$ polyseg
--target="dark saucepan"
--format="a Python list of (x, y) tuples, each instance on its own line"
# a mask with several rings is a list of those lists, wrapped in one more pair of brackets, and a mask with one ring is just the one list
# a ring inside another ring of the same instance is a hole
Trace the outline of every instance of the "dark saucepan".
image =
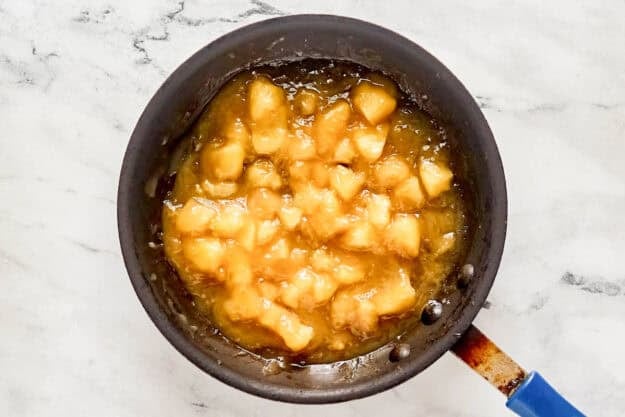
[[(374, 394), (400, 383), (422, 371), (449, 349), (468, 328), (484, 301), (495, 277), (503, 249), (506, 227), (507, 198), (502, 165), (491, 131), (478, 106), (464, 87), (445, 66), (417, 45), (395, 33), (365, 22), (341, 17), (321, 15), (301, 15), (268, 20), (239, 29), (207, 45), (179, 67), (164, 83), (146, 107), (134, 131), (123, 162), (118, 194), (118, 225), (123, 254), (130, 278), (138, 296), (149, 315), (164, 336), (188, 359), (213, 376), (237, 388), (266, 398), (301, 403), (319, 403), (343, 401)], [(177, 139), (190, 125), (223, 83), (241, 69), (265, 63), (298, 60), (304, 58), (326, 58), (351, 61), (390, 76), (427, 111), (450, 128), (448, 139), (461, 159), (458, 173), (464, 184), (472, 211), (471, 241), (464, 263), (474, 266), (472, 275), (461, 272), (447, 279), (458, 280), (458, 290), (447, 295), (441, 318), (432, 324), (418, 324), (400, 339), (369, 354), (343, 362), (319, 365), (305, 365), (270, 362), (242, 350), (222, 337), (194, 308), (192, 300), (164, 257), (160, 242), (160, 217), (162, 198), (175, 178), (169, 175), (176, 158)]]

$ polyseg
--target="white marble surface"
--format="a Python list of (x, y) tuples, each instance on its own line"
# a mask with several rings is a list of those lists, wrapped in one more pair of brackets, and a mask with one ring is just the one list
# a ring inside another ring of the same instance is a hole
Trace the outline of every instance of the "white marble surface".
[(507, 175), (510, 203), (508, 241), (500, 272), (489, 299), (492, 304), (479, 315), (476, 323), (527, 368), (538, 369), (591, 416), (621, 417), (625, 399), (625, 124), (625, 2), (526, 1), (522, 2), (370, 2), (359, 0), (277, 1), (173, 1), (0, 0), (0, 349), (0, 416), (317, 416), (509, 416), (502, 396), (449, 354), (419, 376), (393, 390), (362, 400), (327, 406), (291, 406), (245, 395), (207, 376), (176, 352), (155, 329), (134, 295), (122, 263), (116, 232), (115, 201), (118, 172), (129, 135), (145, 104), (169, 73), (198, 48), (233, 28), (274, 15), (311, 11), (349, 15), (380, 23), (415, 40), (446, 63), (481, 103), (499, 144)]

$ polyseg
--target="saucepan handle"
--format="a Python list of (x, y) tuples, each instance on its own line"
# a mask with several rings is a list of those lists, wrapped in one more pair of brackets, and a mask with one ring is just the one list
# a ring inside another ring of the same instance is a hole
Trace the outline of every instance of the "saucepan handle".
[(538, 372), (533, 371), (528, 374), (522, 367), (506, 354), (478, 329), (473, 325), (467, 330), (453, 347), (452, 351), (469, 366), (493, 385), (508, 398), (506, 406), (521, 417), (584, 417), (584, 415), (566, 400), (552, 387), (545, 380)]
[(521, 417), (584, 417), (584, 415), (571, 404), (560, 394), (536, 371), (532, 371), (515, 391), (510, 396), (505, 405)]

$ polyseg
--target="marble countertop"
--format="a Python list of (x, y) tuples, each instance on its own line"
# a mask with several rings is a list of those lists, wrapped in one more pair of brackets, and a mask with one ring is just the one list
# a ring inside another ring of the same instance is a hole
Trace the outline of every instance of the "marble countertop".
[(272, 16), (305, 12), (335, 13), (370, 20), (406, 35), (438, 57), (465, 83), (482, 107), (500, 147), (509, 187), (509, 224), (507, 244), (498, 279), (476, 323), (526, 368), (537, 369), (590, 416), (621, 417), (625, 400), (625, 128), (625, 2), (579, 2), (530, 0), (525, 2), (371, 2), (360, 0), (287, 1), (111, 0), (106, 2), (37, 0), (0, 2), (0, 335), (0, 416), (247, 416), (419, 416), (456, 417), (513, 415), (504, 408), (504, 398), (449, 353), (416, 378), (394, 389), (366, 399), (335, 405), (297, 407), (256, 398), (232, 389), (201, 372), (171, 347), (148, 319), (131, 288), (121, 258), (116, 229), (115, 201), (119, 168), (129, 136), (145, 104), (170, 72), (200, 47), (232, 29)]

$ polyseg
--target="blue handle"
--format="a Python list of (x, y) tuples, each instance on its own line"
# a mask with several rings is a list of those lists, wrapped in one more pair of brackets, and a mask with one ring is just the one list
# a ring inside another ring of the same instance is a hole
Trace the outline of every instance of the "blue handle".
[(506, 406), (517, 414), (522, 417), (586, 417), (559, 394), (554, 388), (550, 386), (538, 372), (532, 371), (506, 402)]

